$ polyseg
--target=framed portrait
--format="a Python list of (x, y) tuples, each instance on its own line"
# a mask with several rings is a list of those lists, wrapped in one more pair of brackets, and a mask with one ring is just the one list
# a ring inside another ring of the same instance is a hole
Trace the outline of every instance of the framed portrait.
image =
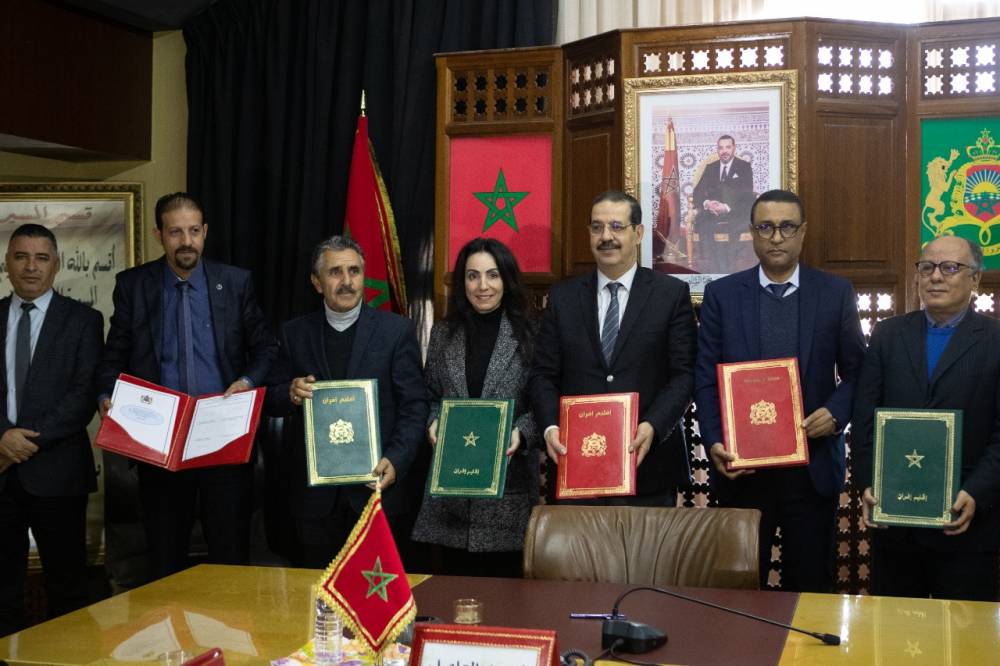
[[(143, 262), (142, 185), (138, 183), (97, 182), (91, 183), (0, 183), (0, 251), (5, 253), (11, 235), (16, 228), (27, 223), (39, 224), (52, 230), (57, 240), (60, 267), (54, 282), (54, 291), (90, 305), (102, 312), (106, 329), (113, 310), (112, 297), (116, 273)], [(103, 561), (104, 495), (106, 472), (100, 453), (94, 450), (99, 469), (98, 492), (89, 499), (87, 517), (87, 539), (88, 561), (92, 563)], [(0, 274), (0, 298), (12, 294), (11, 284), (4, 269)], [(32, 540), (30, 565), (33, 569), (40, 566)], [(92, 437), (96, 431), (96, 416), (90, 428)]]
[(624, 85), (624, 188), (641, 203), (645, 231), (642, 243), (641, 264), (673, 275), (689, 283), (694, 300), (700, 301), (707, 282), (753, 266), (756, 262), (749, 224), (751, 207), (757, 195), (774, 188), (797, 189), (797, 71), (779, 71), (625, 79)]

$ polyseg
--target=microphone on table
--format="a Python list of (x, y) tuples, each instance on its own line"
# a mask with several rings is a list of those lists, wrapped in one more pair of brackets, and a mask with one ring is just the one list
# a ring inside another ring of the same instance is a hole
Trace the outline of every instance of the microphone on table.
[(817, 639), (828, 645), (839, 645), (842, 638), (833, 634), (809, 631), (790, 625), (658, 587), (640, 586), (623, 592), (615, 601), (611, 612), (606, 614), (571, 613), (570, 617), (576, 619), (602, 619), (602, 648), (611, 648), (634, 654), (646, 652), (661, 646), (667, 642), (667, 634), (655, 627), (641, 623), (627, 620), (626, 616), (619, 612), (619, 607), (624, 598), (634, 592), (648, 590), (768, 624), (807, 635)]

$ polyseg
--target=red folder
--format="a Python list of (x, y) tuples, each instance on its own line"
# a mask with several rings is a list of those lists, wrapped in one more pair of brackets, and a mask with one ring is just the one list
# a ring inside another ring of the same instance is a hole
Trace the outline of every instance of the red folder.
[(806, 434), (801, 426), (804, 416), (798, 366), (795, 357), (738, 363), (718, 364), (717, 369), (723, 432), (726, 449), (738, 458), (726, 466), (731, 470), (750, 468), (808, 465), (808, 448)]
[(200, 401), (222, 395), (218, 393), (195, 397), (122, 373), (117, 381), (175, 396), (178, 400), (178, 405), (171, 429), (169, 445), (165, 454), (133, 439), (122, 425), (108, 415), (103, 419), (94, 443), (100, 448), (173, 471), (197, 468), (246, 463), (249, 458), (260, 417), (265, 388), (253, 389), (254, 399), (248, 431), (244, 436), (238, 437), (212, 453), (184, 460), (184, 452), (195, 408)]
[(560, 436), (568, 452), (558, 460), (557, 498), (590, 498), (606, 496), (635, 496), (636, 455), (627, 451), (634, 438), (637, 426), (638, 394), (634, 393), (563, 396), (560, 402)]

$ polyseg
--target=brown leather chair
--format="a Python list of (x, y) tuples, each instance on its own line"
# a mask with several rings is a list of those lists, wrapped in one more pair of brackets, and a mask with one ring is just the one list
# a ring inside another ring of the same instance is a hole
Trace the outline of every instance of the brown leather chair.
[(684, 586), (747, 589), (758, 589), (758, 532), (760, 513), (753, 509), (705, 508), (657, 508), (614, 506), (539, 506), (534, 507), (527, 530), (523, 557), (524, 577), (529, 578), (627, 583), (637, 585)]

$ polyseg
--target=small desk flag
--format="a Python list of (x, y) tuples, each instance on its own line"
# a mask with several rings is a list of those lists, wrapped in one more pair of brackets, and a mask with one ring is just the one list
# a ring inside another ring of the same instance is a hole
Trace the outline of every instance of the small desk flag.
[(416, 605), (396, 546), (382, 508), (380, 492), (374, 492), (371, 497), (346, 542), (325, 572), (320, 582), (319, 596), (343, 619), (346, 626), (377, 655), (393, 642), (416, 615)]

